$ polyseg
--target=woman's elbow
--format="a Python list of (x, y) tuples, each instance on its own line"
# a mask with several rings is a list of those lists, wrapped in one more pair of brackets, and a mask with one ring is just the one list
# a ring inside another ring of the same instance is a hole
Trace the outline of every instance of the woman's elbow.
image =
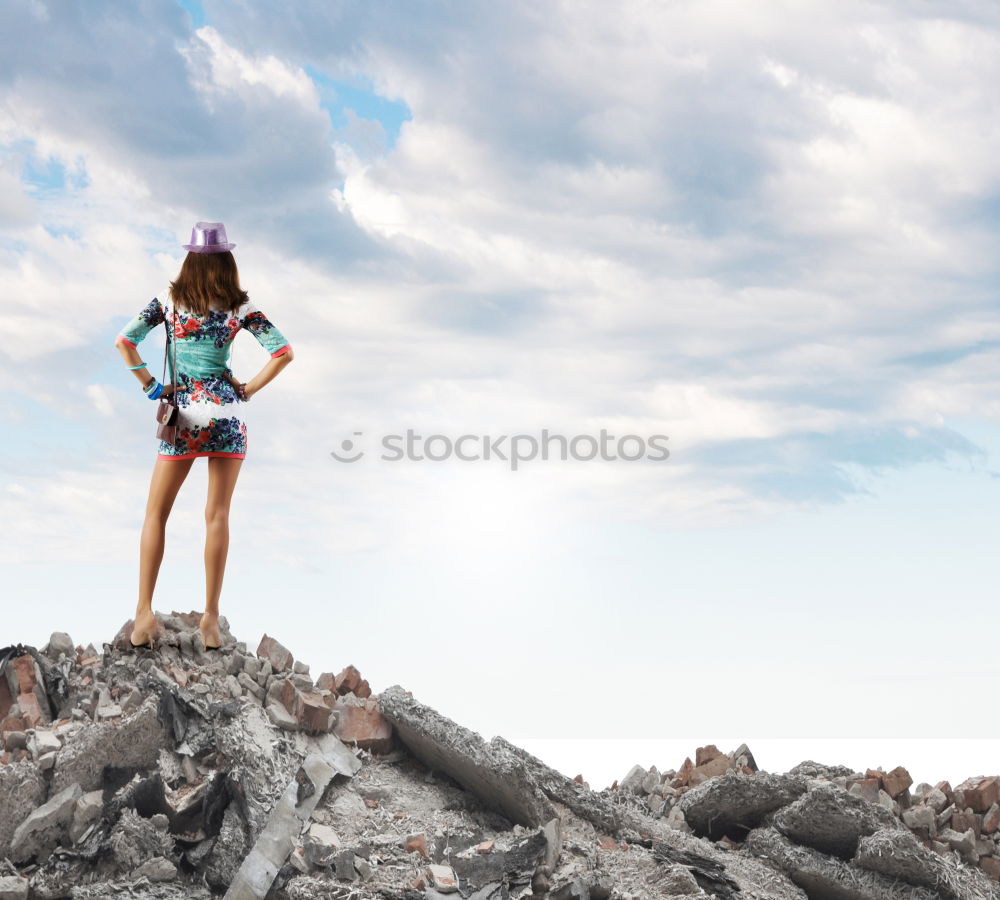
[(285, 361), (285, 363), (291, 362), (294, 358), (294, 353), (293, 349), (290, 345), (285, 352), (281, 354), (281, 358)]

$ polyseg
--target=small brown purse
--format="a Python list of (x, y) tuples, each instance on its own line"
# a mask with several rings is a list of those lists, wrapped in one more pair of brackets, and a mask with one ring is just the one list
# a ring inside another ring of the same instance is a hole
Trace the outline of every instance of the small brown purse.
[[(173, 344), (173, 359), (172, 374), (175, 383), (169, 397), (160, 397), (156, 407), (155, 416), (157, 424), (156, 437), (171, 444), (176, 443), (179, 420), (179, 409), (176, 402), (177, 385), (176, 350), (176, 331), (172, 334), (167, 331), (164, 352), (164, 360), (163, 381), (166, 376), (167, 354), (167, 348), (169, 344)], [(172, 309), (175, 319), (177, 313)]]

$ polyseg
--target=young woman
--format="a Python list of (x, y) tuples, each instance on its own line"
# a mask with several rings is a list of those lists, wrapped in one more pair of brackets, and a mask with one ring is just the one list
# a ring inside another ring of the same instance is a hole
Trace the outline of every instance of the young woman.
[[(247, 432), (240, 407), (281, 372), (294, 356), (289, 342), (240, 287), (237, 267), (223, 223), (199, 222), (194, 226), (190, 244), (183, 245), (188, 252), (176, 280), (156, 296), (116, 335), (115, 345), (151, 400), (175, 393), (179, 416), (176, 442), (161, 441), (154, 466), (140, 542), (139, 595), (130, 644), (152, 648), (162, 629), (152, 610), (152, 597), (164, 549), (166, 523), (176, 496), (196, 457), (207, 457), (209, 485), (205, 517), (206, 610), (199, 625), (206, 647), (220, 647), (219, 602), (229, 543), (228, 517), (231, 499), (247, 447)], [(272, 357), (249, 382), (238, 382), (229, 366), (232, 342), (241, 329), (247, 330)], [(140, 357), (137, 346), (154, 327), (165, 322), (170, 383), (161, 386)], [(177, 372), (172, 371), (175, 351)]]

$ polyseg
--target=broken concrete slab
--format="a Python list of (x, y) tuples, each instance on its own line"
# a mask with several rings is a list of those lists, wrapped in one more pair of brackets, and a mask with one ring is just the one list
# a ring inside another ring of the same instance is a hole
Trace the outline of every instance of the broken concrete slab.
[(577, 815), (605, 831), (617, 834), (622, 824), (621, 814), (608, 799), (549, 766), (526, 750), (515, 745), (500, 736), (494, 736), (489, 743), (490, 753), (517, 758), (524, 765), (534, 783), (550, 800), (563, 804)]
[(351, 778), (363, 764), (337, 739), (327, 733), (314, 738), (313, 743), (316, 748), (305, 757), (300, 769), (288, 784), (269, 814), (266, 824), (238, 870), (225, 895), (225, 900), (262, 900), (270, 889), (280, 868), (284, 865), (304, 825), (309, 819), (328, 785), (337, 773)]
[(854, 861), (859, 867), (900, 879), (910, 884), (937, 891), (943, 900), (966, 900), (979, 897), (991, 897), (998, 887), (982, 871), (972, 867), (957, 867), (950, 865), (942, 856), (926, 847), (909, 832), (896, 829), (883, 829), (860, 839)]
[(499, 745), (491, 748), (479, 734), (456, 723), (415, 699), (399, 685), (393, 685), (377, 696), (381, 712), (393, 725), (400, 740), (429, 768), (443, 772), (477, 796), (487, 805), (499, 810), (514, 823), (537, 827), (558, 815), (548, 799), (534, 782), (523, 761)]
[(763, 826), (750, 832), (744, 844), (747, 851), (769, 861), (807, 893), (809, 897), (836, 898), (840, 900), (941, 900), (941, 896), (933, 890), (908, 884), (895, 878), (865, 869), (812, 848), (796, 844), (772, 826)]
[(814, 786), (795, 801), (781, 809), (773, 818), (772, 824), (786, 836), (798, 843), (846, 860), (854, 857), (860, 837), (872, 834), (881, 829), (906, 830), (904, 825), (889, 811), (880, 805), (871, 803), (833, 784), (823, 783)]
[(767, 814), (786, 806), (808, 791), (809, 781), (805, 776), (760, 773), (748, 775), (741, 772), (732, 771), (706, 781), (682, 794), (675, 805), (682, 813), (695, 834), (717, 840), (726, 835), (741, 841), (749, 831), (760, 824)]
[(155, 768), (160, 750), (169, 745), (169, 734), (158, 715), (159, 699), (151, 694), (135, 713), (122, 719), (119, 723), (99, 723), (85, 730), (58, 753), (51, 790), (57, 792), (74, 783), (78, 784), (84, 792), (102, 787), (104, 769), (110, 766), (117, 767)]

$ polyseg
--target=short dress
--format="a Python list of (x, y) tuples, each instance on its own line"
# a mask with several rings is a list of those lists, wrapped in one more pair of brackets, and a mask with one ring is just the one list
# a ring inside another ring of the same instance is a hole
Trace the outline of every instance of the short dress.
[[(280, 356), (290, 350), (290, 344), (273, 323), (248, 299), (234, 312), (214, 308), (204, 317), (178, 308), (175, 315), (170, 290), (169, 286), (156, 296), (119, 332), (116, 341), (135, 347), (159, 324), (169, 322), (172, 328), (166, 331), (168, 382), (177, 385), (176, 401), (179, 413), (176, 443), (161, 440), (157, 457), (161, 459), (186, 459), (203, 456), (247, 457), (247, 429), (241, 413), (242, 403), (234, 387), (224, 376), (228, 374), (235, 377), (230, 366), (232, 342), (241, 329), (247, 329), (272, 358)], [(157, 365), (150, 361), (149, 370), (159, 381), (163, 371), (162, 358)], [(176, 340), (177, 377), (174, 378), (172, 338)]]

